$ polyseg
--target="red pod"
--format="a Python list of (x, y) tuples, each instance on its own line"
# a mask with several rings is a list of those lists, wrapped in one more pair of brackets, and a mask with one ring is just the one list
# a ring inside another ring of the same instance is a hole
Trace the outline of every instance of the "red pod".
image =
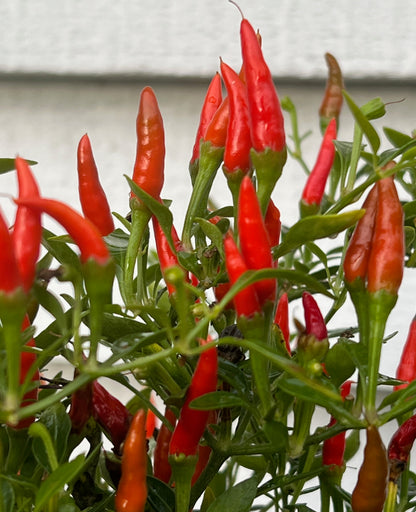
[(219, 107), (222, 101), (222, 95), (221, 78), (218, 72), (217, 72), (211, 81), (207, 91), (201, 112), (200, 120), (192, 153), (191, 164), (196, 161), (199, 157), (201, 139), (204, 139), (208, 127), (215, 113)]
[(319, 113), (321, 124), (321, 130), (324, 131), (329, 121), (335, 117), (338, 124), (338, 119), (340, 114), (343, 102), (343, 96), (342, 92), (344, 88), (343, 77), (340, 67), (335, 57), (329, 53), (325, 53), (325, 57), (328, 68), (328, 77), (325, 91), (321, 106), (320, 105)]
[(396, 482), (400, 475), (405, 469), (408, 462), (409, 456), (415, 440), (416, 438), (416, 415), (414, 415), (407, 419), (396, 431), (390, 441), (387, 452), (390, 465), (390, 480)]
[[(264, 221), (267, 233), (269, 237), (270, 246), (274, 247), (278, 245), (280, 241), (281, 227), (280, 212), (272, 200), (269, 201)], [(275, 264), (277, 267), (277, 260)]]
[(34, 198), (16, 199), (15, 202), (19, 205), (24, 205), (38, 212), (44, 212), (51, 216), (65, 228), (80, 250), (80, 256), (83, 263), (91, 259), (100, 265), (105, 265), (109, 262), (111, 258), (107, 247), (95, 225), (85, 218), (70, 206), (58, 200), (38, 197)]
[(223, 148), (226, 143), (227, 131), (228, 127), (230, 110), (230, 105), (229, 98), (227, 95), (224, 99), (219, 107), (215, 113), (210, 123), (207, 128), (204, 138), (204, 142), (210, 142), (213, 147), (218, 148)]
[(169, 448), (169, 454), (174, 455), (183, 454), (187, 456), (192, 455), (196, 455), (199, 443), (209, 420), (210, 411), (192, 409), (190, 403), (195, 399), (207, 393), (214, 392), (217, 387), (218, 359), (216, 346), (204, 351), (200, 356), (187, 392), (185, 401), (181, 409), (180, 416), (172, 437)]
[(286, 292), (281, 295), (281, 296), (278, 302), (275, 315), (274, 322), (279, 328), (283, 337), (287, 351), (291, 355), (290, 339), (289, 318), (289, 307), (288, 296)]
[(145, 87), (142, 91), (140, 98), (139, 110), (136, 123), (137, 141), (136, 159), (135, 161), (132, 179), (139, 187), (154, 198), (158, 199), (163, 186), (164, 179), (165, 139), (163, 121), (154, 91), (149, 87)]
[(303, 292), (302, 297), (302, 301), (304, 309), (305, 320), (306, 328), (306, 334), (310, 335), (311, 334), (315, 336), (318, 341), (321, 341), (328, 338), (328, 334), (326, 325), (322, 314), (317, 303), (312, 295), (308, 292)]
[(318, 210), (323, 198), (324, 193), (327, 180), (335, 159), (335, 151), (334, 140), (336, 139), (337, 133), (336, 119), (332, 118), (325, 131), (316, 162), (308, 178), (302, 194), (301, 205), (308, 207), (314, 207)]
[(405, 383), (394, 387), (395, 390), (404, 388), (416, 378), (416, 315), (412, 320), (407, 337), (396, 373), (396, 377), (401, 380), (407, 382)]
[(257, 152), (262, 152), (268, 148), (277, 152), (283, 152), (285, 148), (285, 142), (284, 121), (277, 93), (274, 85), (272, 76), (263, 56), (262, 50), (256, 32), (246, 18), (241, 21), (240, 30), (241, 44), (244, 74), (247, 90), (248, 105), (250, 118), (250, 125), (252, 145)]
[[(93, 413), (93, 382), (88, 382), (87, 384), (74, 392), (71, 396), (71, 405), (68, 413), (71, 420), (72, 432), (80, 434)], [(79, 371), (75, 368), (74, 377), (75, 378), (79, 375)]]
[[(239, 238), (242, 255), (249, 269), (256, 270), (274, 267), (273, 262), (269, 237), (253, 183), (249, 177), (245, 176), (241, 183), (238, 204), (238, 218), (237, 216)], [(274, 300), (276, 288), (276, 279), (266, 279), (253, 283), (261, 306), (268, 300)]]
[(22, 282), (15, 254), (11, 235), (9, 229), (3, 216), (0, 211), (0, 244), (1, 248), (0, 255), (0, 295), (2, 294), (9, 295), (16, 291), (22, 286)]
[(171, 425), (172, 429), (171, 429), (164, 423), (162, 423), (157, 436), (155, 449), (154, 450), (154, 466), (153, 471), (155, 477), (168, 484), (171, 478), (172, 470), (168, 459), (169, 455), (169, 447), (175, 425), (176, 425), (176, 417), (172, 410), (166, 407), (165, 416), (166, 421)]
[(120, 448), (126, 437), (131, 421), (131, 414), (123, 404), (100, 384), (94, 380), (93, 385), (92, 406), (93, 416), (108, 435), (113, 444), (116, 453), (120, 453)]
[(246, 87), (237, 74), (230, 66), (221, 61), (221, 71), (227, 90), (230, 103), (230, 110), (226, 142), (224, 153), (224, 171), (227, 176), (237, 171), (245, 173), (249, 172), (251, 165), (250, 155), (251, 141)]
[[(227, 271), (231, 284), (234, 284), (241, 275), (249, 269), (240, 252), (237, 247), (231, 234), (227, 234), (224, 239), (225, 261)], [(233, 301), (238, 317), (243, 316), (250, 317), (262, 310), (256, 292), (254, 285), (249, 285), (237, 293), (234, 297)]]
[[(20, 204), (17, 209), (12, 235), (14, 251), (19, 271), (25, 291), (28, 292), (32, 286), (35, 278), (37, 260), (39, 255), (42, 235), (41, 216), (40, 212), (27, 207)], [(19, 187), (19, 199), (39, 197), (39, 188), (27, 162), (18, 156), (15, 161), (16, 168)]]
[(107, 198), (100, 182), (97, 167), (95, 162), (89, 137), (86, 133), (81, 139), (78, 146), (77, 157), (78, 183), (79, 197), (83, 213), (97, 228), (103, 237), (114, 231), (114, 224)]

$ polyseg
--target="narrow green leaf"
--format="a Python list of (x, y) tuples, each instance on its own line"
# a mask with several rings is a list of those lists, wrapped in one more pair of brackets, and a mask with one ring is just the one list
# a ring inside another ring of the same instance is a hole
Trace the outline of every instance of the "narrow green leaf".
[(383, 127), (383, 130), (387, 138), (391, 144), (397, 148), (399, 148), (410, 142), (414, 139), (409, 135), (388, 127)]
[(59, 327), (60, 332), (64, 332), (67, 326), (67, 322), (63, 308), (61, 303), (58, 298), (47, 289), (43, 286), (37, 284), (33, 289), (35, 297), (39, 303), (44, 309), (50, 313), (53, 318), (55, 318), (56, 322)]
[(207, 512), (249, 512), (257, 492), (258, 478), (254, 476), (231, 487), (217, 498), (208, 508)]
[(209, 221), (205, 219), (201, 218), (195, 218), (194, 220), (198, 223), (201, 228), (203, 232), (211, 241), (215, 245), (222, 257), (224, 257), (223, 244), (223, 234), (220, 229), (216, 225)]
[(15, 494), (12, 485), (0, 475), (0, 512), (12, 512), (16, 509), (14, 508), (15, 502)]
[(170, 487), (160, 480), (154, 477), (148, 476), (147, 479), (147, 484), (148, 492), (147, 501), (150, 505), (154, 511), (161, 512), (175, 512), (175, 496), (173, 491), (171, 487)]
[(190, 402), (190, 406), (192, 409), (205, 410), (213, 410), (223, 408), (240, 407), (245, 405), (249, 406), (249, 404), (244, 402), (241, 397), (233, 393), (222, 391), (215, 391), (196, 398)]
[(68, 265), (74, 268), (77, 272), (81, 272), (81, 267), (79, 257), (69, 246), (61, 241), (58, 241), (53, 233), (48, 230), (44, 228), (43, 231), (43, 237), (42, 242), (43, 246), (48, 250), (59, 263)]
[(360, 127), (367, 139), (372, 149), (374, 154), (376, 154), (380, 146), (380, 139), (376, 131), (369, 121), (365, 114), (363, 112), (356, 104), (348, 93), (344, 89), (343, 93), (349, 107), (357, 123)]
[[(15, 169), (15, 158), (0, 158), (0, 174), (2, 174), (6, 173)], [(35, 161), (26, 159), (26, 160), (29, 165), (35, 165), (38, 163)]]

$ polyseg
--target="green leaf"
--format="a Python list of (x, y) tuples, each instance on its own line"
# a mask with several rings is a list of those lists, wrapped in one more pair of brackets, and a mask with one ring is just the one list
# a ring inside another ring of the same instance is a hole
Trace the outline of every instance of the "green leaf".
[(306, 217), (301, 219), (288, 230), (284, 236), (281, 244), (274, 249), (273, 254), (274, 260), (286, 254), (295, 250), (306, 242), (313, 241), (318, 239), (330, 237), (337, 234), (354, 225), (364, 214), (366, 210), (360, 209), (334, 215), (315, 215)]
[(148, 476), (147, 479), (147, 485), (148, 491), (146, 511), (148, 506), (150, 506), (152, 512), (175, 512), (175, 495), (171, 487), (170, 487), (160, 480), (154, 477)]
[(385, 127), (383, 127), (383, 130), (387, 138), (391, 144), (397, 148), (399, 148), (412, 141), (413, 140), (411, 136), (403, 133), (391, 128)]
[(65, 463), (60, 466), (45, 479), (42, 482), (36, 496), (35, 507), (34, 512), (41, 511), (44, 506), (53, 496), (62, 491), (67, 484), (71, 483), (81, 470), (84, 464), (85, 459), (84, 455), (80, 455), (73, 460)]
[(224, 408), (239, 407), (246, 406), (248, 409), (250, 406), (248, 402), (244, 402), (241, 397), (233, 393), (224, 391), (214, 391), (216, 392), (207, 393), (199, 397), (192, 400), (189, 405), (191, 409), (206, 410), (212, 410)]
[(44, 228), (43, 229), (43, 236), (42, 243), (49, 253), (50, 252), (53, 256), (59, 263), (68, 265), (74, 268), (77, 272), (81, 272), (81, 266), (80, 262), (79, 257), (68, 245), (62, 242), (57, 240), (55, 235), (51, 232)]
[(201, 228), (203, 232), (212, 242), (217, 248), (222, 257), (224, 257), (223, 244), (223, 234), (220, 229), (216, 225), (209, 221), (205, 219), (201, 218), (195, 218), (194, 220), (198, 223)]
[(351, 345), (355, 343), (346, 339), (341, 339), (331, 347), (328, 352), (325, 359), (325, 368), (336, 386), (339, 386), (353, 374), (355, 370), (355, 365), (350, 355), (351, 350)]
[[(15, 169), (15, 158), (0, 158), (0, 174), (2, 174), (6, 173)], [(35, 161), (26, 159), (26, 162), (30, 165), (35, 165), (38, 163)]]
[(64, 332), (67, 327), (67, 321), (65, 315), (62, 305), (58, 298), (47, 289), (43, 286), (39, 285), (35, 285), (33, 289), (35, 297), (41, 306), (48, 312), (49, 312), (56, 322), (59, 327), (60, 332)]
[(12, 485), (0, 474), (0, 512), (12, 512), (16, 509), (14, 507), (15, 501), (15, 494)]
[[(218, 374), (221, 380), (223, 380), (229, 384), (233, 388), (244, 397), (248, 397), (250, 390), (250, 388), (245, 375), (243, 371), (233, 363), (222, 358), (219, 358), (219, 363)], [(226, 347), (226, 345), (221, 345), (222, 348)]]
[(207, 512), (249, 512), (257, 492), (258, 478), (255, 476), (241, 482), (231, 487), (217, 498), (208, 508)]
[(343, 93), (349, 107), (357, 123), (360, 127), (367, 139), (372, 149), (374, 154), (376, 154), (380, 146), (380, 139), (376, 131), (369, 121), (367, 117), (363, 112), (356, 104), (346, 91), (344, 89)]

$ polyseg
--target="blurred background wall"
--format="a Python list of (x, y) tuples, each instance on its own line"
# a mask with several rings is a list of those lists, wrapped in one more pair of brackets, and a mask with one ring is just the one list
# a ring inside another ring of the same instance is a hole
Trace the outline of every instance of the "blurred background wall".
[[(0, 36), (0, 157), (12, 157), (17, 154), (40, 162), (33, 168), (45, 195), (62, 199), (77, 207), (76, 147), (85, 131), (89, 134), (103, 183), (113, 210), (125, 214), (128, 210), (128, 188), (123, 174), (131, 175), (135, 154), (135, 122), (140, 92), (145, 85), (152, 85), (157, 95), (165, 124), (167, 148), (166, 178), (163, 197), (171, 199), (176, 226), (182, 225), (190, 184), (187, 170), (202, 103), (209, 80), (219, 68), (219, 56), (238, 70), (241, 63), (239, 41), (240, 13), (227, 0), (136, 1), (82, 0), (39, 0), (2, 0), (0, 7), (1, 30)], [(377, 96), (388, 102), (387, 115), (375, 124), (380, 129), (386, 125), (409, 133), (415, 128), (416, 96), (414, 84), (416, 79), (416, 4), (410, 0), (387, 1), (383, 0), (297, 0), (263, 1), (239, 0), (243, 13), (262, 34), (264, 53), (274, 76), (280, 97), (290, 96), (298, 108), (300, 132), (313, 131), (304, 143), (305, 161), (312, 166), (319, 147), (318, 111), (326, 78), (325, 51), (333, 53), (341, 64), (347, 89), (359, 105)], [(388, 344), (381, 370), (384, 374), (394, 374), (410, 321), (414, 314), (414, 270), (406, 270), (406, 283), (386, 332), (399, 332)], [(288, 162), (273, 196), (282, 214), (282, 223), (293, 223), (298, 217), (298, 200), (306, 176), (296, 163)], [(212, 194), (217, 204), (229, 204), (230, 198), (223, 177), (219, 174)], [(353, 123), (345, 106), (341, 119), (340, 140), (352, 140)], [(15, 193), (15, 176), (8, 174), (0, 177), (0, 189), (3, 194)], [(331, 327), (350, 326), (355, 317), (347, 311), (341, 318), (336, 316)], [(1, 206), (12, 222), (13, 208), (8, 197), (1, 197)], [(352, 480), (356, 479), (356, 464), (349, 469)], [(325, 424), (327, 417), (323, 412), (320, 424)]]

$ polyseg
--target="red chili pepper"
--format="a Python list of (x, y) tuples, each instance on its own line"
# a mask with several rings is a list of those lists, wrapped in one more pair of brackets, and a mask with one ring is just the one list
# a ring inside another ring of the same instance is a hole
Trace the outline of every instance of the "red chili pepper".
[(412, 382), (416, 377), (416, 315), (412, 320), (407, 337), (396, 373), (396, 378), (406, 382), (400, 385), (394, 387), (395, 390), (402, 389), (408, 386), (408, 383)]
[(302, 301), (304, 309), (306, 329), (305, 328), (306, 334), (310, 335), (311, 334), (315, 336), (318, 341), (321, 341), (328, 338), (327, 328), (324, 319), (317, 303), (314, 298), (310, 293), (305, 291), (302, 295)]
[[(227, 272), (231, 283), (234, 284), (241, 275), (249, 269), (240, 252), (237, 247), (231, 234), (227, 234), (224, 239), (225, 261)], [(249, 285), (235, 295), (233, 301), (238, 317), (244, 316), (246, 317), (250, 317), (262, 310), (256, 292), (254, 285)]]
[(57, 200), (38, 197), (33, 198), (15, 199), (16, 204), (26, 206), (38, 212), (44, 212), (51, 216), (63, 226), (80, 249), (80, 256), (83, 263), (89, 260), (94, 260), (97, 264), (102, 265), (108, 264), (111, 258), (106, 245), (96, 227), (89, 221), (67, 204)]
[(99, 180), (99, 176), (93, 154), (89, 137), (86, 133), (81, 139), (78, 146), (77, 157), (78, 183), (79, 197), (83, 213), (97, 228), (103, 237), (114, 231), (114, 224), (107, 198)]
[(358, 480), (351, 497), (351, 504), (353, 512), (382, 512), (385, 500), (388, 480), (388, 462), (386, 450), (379, 433), (375, 426), (370, 425), (367, 429), (367, 441), (364, 452), (364, 459), (358, 475)]
[(147, 453), (146, 432), (145, 428), (146, 422), (146, 411), (140, 409), (135, 415), (132, 421), (124, 444), (121, 467), (121, 478), (119, 482), (115, 498), (115, 508), (116, 512), (144, 512), (147, 499), (147, 485), (146, 481), (147, 473)]
[[(24, 382), (27, 374), (36, 361), (36, 354), (30, 352), (22, 351), (20, 355), (20, 373), (19, 382), (21, 386)], [(40, 376), (38, 368), (36, 370), (30, 380), (37, 383), (37, 385), (24, 394), (20, 407), (24, 407), (31, 404), (38, 399), (38, 395), (39, 389), (38, 385)], [(29, 427), (34, 421), (36, 417), (32, 416), (19, 421), (13, 428), (18, 430)], [(22, 332), (30, 326), (30, 322), (27, 314), (24, 318), (22, 325)], [(35, 347), (35, 341), (32, 337), (25, 345), (29, 347)]]
[(221, 60), (221, 71), (227, 90), (230, 103), (230, 110), (225, 149), (224, 154), (224, 172), (229, 180), (235, 177), (235, 173), (238, 173), (239, 179), (251, 169), (250, 151), (251, 145), (251, 141), (246, 89), (244, 84), (240, 79), (238, 75), (232, 68)]
[[(323, 466), (332, 466), (340, 468), (344, 468), (344, 461), (345, 443), (346, 431), (345, 431), (325, 440), (323, 444), (322, 457)], [(344, 400), (350, 393), (352, 381), (345, 381), (341, 387), (341, 396)], [(336, 418), (331, 417), (328, 427), (330, 427), (336, 424)]]
[[(154, 91), (149, 87), (145, 87), (142, 91), (140, 98), (139, 110), (136, 123), (137, 137), (137, 150), (132, 179), (138, 186), (155, 199), (158, 199), (164, 183), (164, 173), (165, 141), (163, 121)], [(131, 197), (135, 196), (132, 192)]]
[(288, 354), (291, 355), (290, 339), (289, 318), (288, 295), (285, 291), (281, 296), (278, 302), (275, 315), (274, 322), (279, 328), (283, 337)]
[(319, 110), (321, 129), (322, 133), (324, 132), (331, 119), (335, 117), (338, 125), (338, 121), (343, 102), (343, 96), (342, 91), (344, 87), (342, 72), (338, 63), (334, 56), (326, 52), (325, 57), (328, 68), (328, 77), (325, 91), (322, 103)]
[(173, 433), (169, 448), (169, 454), (172, 455), (184, 454), (186, 456), (196, 455), (200, 441), (208, 422), (210, 411), (192, 409), (190, 405), (191, 401), (207, 393), (214, 392), (217, 386), (218, 359), (217, 351), (214, 346), (203, 352), (200, 356), (187, 392), (185, 401), (181, 409), (180, 416), (177, 424)]
[(225, 97), (220, 106), (219, 106), (207, 128), (204, 138), (204, 142), (210, 142), (212, 146), (216, 148), (220, 148), (225, 147), (228, 127), (230, 110), (230, 106), (229, 97)]
[(222, 91), (220, 74), (217, 72), (210, 83), (207, 91), (201, 112), (199, 126), (197, 132), (190, 164), (192, 165), (199, 157), (200, 145), (201, 139), (204, 139), (208, 127), (215, 113), (219, 107), (222, 101)]
[(336, 119), (332, 118), (325, 131), (316, 162), (308, 178), (302, 194), (300, 207), (302, 215), (314, 214), (318, 212), (322, 201), (327, 180), (335, 158), (335, 147), (333, 142), (337, 137)]
[(94, 419), (102, 426), (112, 442), (116, 453), (120, 453), (120, 448), (126, 437), (131, 421), (131, 414), (124, 405), (98, 382), (94, 380), (93, 385), (92, 407)]
[[(77, 434), (80, 434), (93, 413), (93, 382), (88, 382), (87, 384), (74, 392), (71, 396), (71, 403), (69, 411), (69, 415), (72, 426), (71, 431)], [(74, 374), (75, 379), (79, 374), (79, 370), (75, 369)]]
[(8, 296), (18, 292), (22, 285), (22, 280), (20, 275), (10, 231), (3, 216), (0, 211), (0, 244), (1, 248), (0, 255), (0, 295)]
[(404, 470), (408, 462), (409, 456), (415, 440), (416, 438), (416, 415), (414, 415), (407, 419), (396, 431), (391, 439), (388, 448), (388, 456), (390, 467), (390, 480), (396, 482), (400, 475)]
[[(272, 200), (270, 200), (267, 209), (266, 214), (264, 219), (266, 230), (268, 234), (271, 248), (278, 245), (280, 240), (281, 229), (280, 212)], [(277, 260), (274, 265), (277, 266)]]
[[(16, 259), (23, 286), (26, 292), (30, 290), (35, 279), (36, 265), (39, 254), (42, 234), (41, 217), (40, 213), (20, 204), (17, 209), (15, 221), (12, 233), (13, 246)], [(19, 198), (23, 199), (39, 197), (39, 188), (27, 162), (18, 156), (15, 161), (16, 168), (19, 186)]]
[(172, 410), (166, 407), (165, 416), (166, 421), (171, 425), (172, 429), (171, 429), (164, 423), (162, 423), (157, 436), (155, 449), (154, 450), (154, 464), (153, 471), (155, 477), (168, 484), (171, 478), (172, 472), (168, 459), (169, 453), (169, 446), (172, 436), (174, 428), (176, 424), (176, 417)]
[(240, 31), (244, 73), (247, 89), (248, 104), (251, 122), (250, 126), (253, 148), (258, 152), (262, 152), (267, 148), (279, 152), (285, 152), (285, 142), (284, 121), (278, 97), (270, 71), (264, 59), (257, 35), (252, 26), (247, 19), (243, 18), (241, 22)]
[[(274, 267), (273, 263), (269, 236), (267, 231), (254, 186), (250, 178), (246, 175), (241, 182), (238, 204), (238, 231), (242, 255), (249, 269), (257, 270)], [(266, 279), (253, 283), (260, 303), (262, 306), (266, 301), (275, 299), (276, 283), (276, 279)]]

